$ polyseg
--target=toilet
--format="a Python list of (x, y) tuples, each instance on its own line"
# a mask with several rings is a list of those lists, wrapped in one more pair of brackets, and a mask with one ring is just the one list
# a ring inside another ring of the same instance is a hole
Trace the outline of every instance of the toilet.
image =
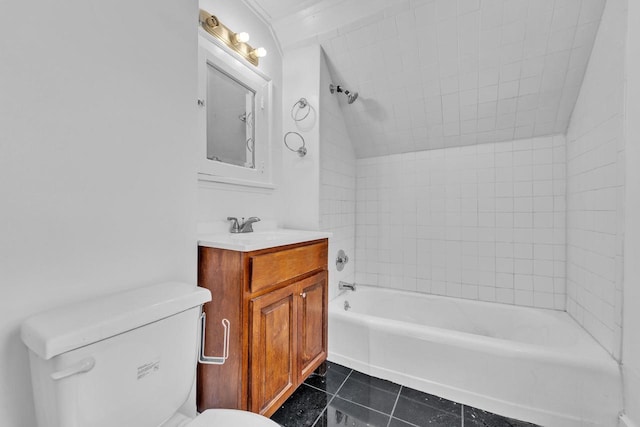
[(182, 283), (164, 283), (121, 293), (53, 310), (27, 319), (22, 325), (21, 336), (29, 351), (32, 381), (38, 427), (278, 427), (278, 424), (262, 416), (245, 411), (226, 409), (210, 409), (196, 416), (193, 396), (199, 341), (199, 319), (202, 305), (212, 299), (209, 290)]

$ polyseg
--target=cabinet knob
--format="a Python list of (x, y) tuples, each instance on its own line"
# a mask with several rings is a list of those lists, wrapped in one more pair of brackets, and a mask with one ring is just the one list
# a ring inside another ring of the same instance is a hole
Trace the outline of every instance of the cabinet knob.
[(306, 292), (302, 292), (299, 294), (302, 298), (306, 298)]

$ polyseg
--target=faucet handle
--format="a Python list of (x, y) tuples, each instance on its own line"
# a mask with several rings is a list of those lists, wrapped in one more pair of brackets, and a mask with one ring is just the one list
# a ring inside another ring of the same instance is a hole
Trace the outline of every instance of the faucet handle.
[(246, 233), (253, 232), (252, 224), (260, 221), (260, 218), (256, 217), (250, 217), (245, 221), (244, 217), (243, 216), (242, 221), (239, 230), (240, 233)]
[(227, 217), (228, 222), (229, 221), (232, 221), (230, 232), (232, 233), (236, 233), (240, 232), (240, 226), (238, 222), (237, 218), (233, 217)]

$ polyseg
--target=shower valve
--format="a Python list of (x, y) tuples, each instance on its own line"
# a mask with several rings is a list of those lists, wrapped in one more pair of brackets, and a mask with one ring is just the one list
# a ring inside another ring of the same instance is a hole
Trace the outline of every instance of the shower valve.
[(336, 262), (336, 267), (338, 271), (342, 271), (343, 270), (346, 263), (348, 263), (349, 259), (345, 252), (341, 249), (339, 251), (337, 255)]

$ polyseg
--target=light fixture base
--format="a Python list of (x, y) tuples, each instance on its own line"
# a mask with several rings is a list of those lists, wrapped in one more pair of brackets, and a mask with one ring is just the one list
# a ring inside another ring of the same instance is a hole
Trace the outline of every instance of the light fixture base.
[(257, 50), (247, 43), (238, 40), (235, 33), (219, 21), (217, 17), (201, 9), (199, 15), (199, 20), (204, 30), (226, 44), (230, 48), (239, 54), (253, 65), (258, 67), (259, 63), (259, 57), (256, 53)]

